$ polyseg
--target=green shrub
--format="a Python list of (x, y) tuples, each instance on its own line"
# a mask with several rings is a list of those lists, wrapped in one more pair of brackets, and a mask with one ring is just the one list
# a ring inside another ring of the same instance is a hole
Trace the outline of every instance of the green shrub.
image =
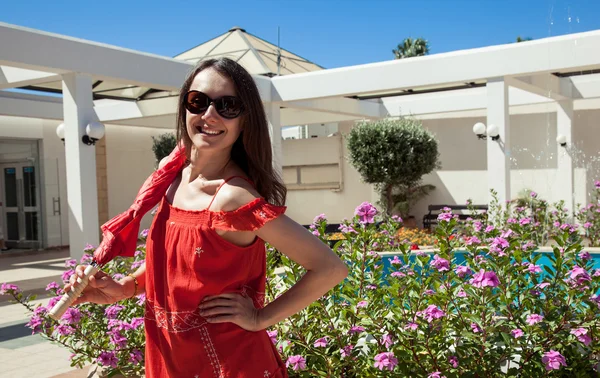
[(176, 136), (172, 133), (166, 133), (160, 135), (157, 137), (152, 136), (153, 144), (152, 149), (155, 155), (157, 165), (163, 158), (167, 156), (172, 152), (176, 145)]

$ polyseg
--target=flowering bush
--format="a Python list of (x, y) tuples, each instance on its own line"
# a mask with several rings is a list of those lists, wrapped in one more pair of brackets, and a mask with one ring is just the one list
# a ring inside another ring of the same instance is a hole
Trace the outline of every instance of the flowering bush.
[[(412, 243), (397, 239), (401, 219), (384, 217), (368, 202), (356, 208), (355, 217), (339, 226), (344, 237), (335, 242), (333, 249), (347, 263), (350, 273), (345, 281), (304, 310), (268, 330), (271, 339), (281, 353), (292, 377), (378, 377), (401, 376), (436, 378), (447, 377), (535, 377), (540, 376), (585, 377), (596, 376), (600, 359), (600, 295), (600, 270), (593, 268), (592, 255), (583, 248), (578, 225), (558, 220), (562, 214), (557, 211), (545, 235), (551, 235), (555, 244), (550, 253), (538, 253), (538, 238), (542, 225), (525, 210), (513, 214), (508, 206), (492, 206), (490, 216), (459, 223), (456, 215), (447, 210), (442, 213), (435, 233), (436, 251), (431, 253), (411, 249)], [(143, 296), (107, 306), (85, 304), (70, 309), (58, 323), (45, 316), (56, 298), (45, 307), (35, 307), (12, 285), (3, 283), (0, 294), (11, 294), (33, 312), (28, 327), (73, 351), (72, 364), (77, 367), (93, 361), (107, 368), (107, 373), (139, 374), (143, 373)], [(303, 277), (304, 269), (269, 246), (268, 263), (267, 300), (273, 300)], [(145, 248), (141, 245), (134, 259), (115, 259), (103, 269), (116, 276), (128, 273), (143, 262)], [(323, 214), (315, 218), (310, 230), (324, 242), (331, 242), (325, 232), (327, 220)], [(71, 260), (62, 279), (68, 280), (76, 262)], [(60, 285), (53, 283), (46, 288), (54, 295), (60, 294)]]
[[(125, 300), (113, 305), (82, 304), (68, 309), (59, 322), (50, 318), (47, 313), (58, 301), (62, 295), (62, 284), (52, 282), (47, 285), (46, 289), (52, 297), (46, 306), (39, 305), (35, 308), (31, 303), (36, 296), (25, 296), (15, 285), (2, 284), (0, 295), (5, 294), (12, 295), (14, 300), (24, 305), (31, 313), (30, 320), (27, 325), (35, 333), (72, 351), (71, 365), (80, 368), (90, 363), (95, 363), (103, 367), (108, 377), (118, 373), (128, 376), (136, 376), (144, 373), (144, 353), (145, 337), (143, 329), (144, 306), (145, 298), (143, 294), (131, 299)], [(143, 263), (145, 256), (145, 247), (142, 243), (138, 247), (134, 258), (117, 258), (106, 265), (102, 270), (118, 279), (136, 269)], [(76, 260), (67, 260), (65, 264), (67, 269), (62, 276), (65, 284), (75, 272)], [(96, 248), (88, 246), (80, 263), (85, 264), (91, 262), (91, 252)], [(145, 240), (146, 231), (142, 231), (142, 240)]]
[[(536, 222), (506, 222), (500, 228), (490, 223), (484, 226), (474, 221), (459, 225), (457, 216), (447, 211), (441, 214), (436, 232), (438, 251), (431, 253), (410, 250), (409, 244), (397, 244), (392, 235), (399, 225), (397, 219), (388, 219), (377, 227), (374, 215), (375, 208), (365, 211), (369, 204), (363, 204), (357, 209), (355, 218), (340, 227), (345, 239), (337, 242), (334, 249), (348, 264), (350, 273), (345, 282), (300, 313), (277, 325), (268, 332), (282, 354), (293, 377), (386, 377), (390, 376), (437, 377), (545, 376), (584, 377), (595, 376), (600, 358), (599, 328), (600, 288), (600, 271), (592, 268), (591, 255), (583, 250), (576, 226), (564, 223), (557, 225), (552, 231), (556, 247), (548, 254), (536, 252), (537, 244), (531, 240)], [(280, 276), (270, 275), (267, 295), (271, 301), (303, 277), (303, 269), (271, 248), (268, 258), (281, 260), (286, 269)], [(326, 218), (321, 215), (311, 229), (325, 241)], [(375, 251), (382, 246), (399, 249), (400, 253), (390, 254)]]
[(585, 234), (589, 241), (589, 246), (600, 247), (600, 181), (596, 180), (595, 183), (595, 191), (592, 202), (586, 206), (582, 208), (576, 213), (576, 217), (585, 231)]

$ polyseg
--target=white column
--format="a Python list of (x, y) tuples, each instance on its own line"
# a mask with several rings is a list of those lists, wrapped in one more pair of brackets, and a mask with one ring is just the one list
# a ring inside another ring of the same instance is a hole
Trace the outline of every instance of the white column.
[(280, 109), (279, 104), (265, 103), (264, 105), (269, 124), (269, 129), (272, 147), (273, 165), (276, 172), (282, 177), (283, 171), (283, 156), (281, 143), (282, 139), (280, 116)]
[(574, 209), (574, 171), (573, 160), (569, 152), (572, 145), (573, 135), (573, 129), (572, 125), (573, 115), (573, 100), (557, 101), (557, 135), (564, 135), (566, 138), (566, 148), (557, 143), (557, 187), (559, 196), (556, 200), (564, 200), (567, 207), (571, 213)]
[(499, 139), (495, 141), (488, 137), (487, 142), (487, 158), (488, 190), (494, 189), (498, 193), (498, 198), (501, 204), (511, 199), (510, 186), (510, 162), (508, 154), (510, 150), (510, 125), (508, 95), (508, 86), (503, 78), (493, 78), (487, 80), (487, 126), (493, 125), (497, 126), (499, 133)]
[(71, 258), (79, 259), (83, 254), (83, 249), (87, 243), (97, 246), (99, 242), (99, 229), (96, 172), (95, 147), (86, 145), (82, 141), (86, 126), (92, 121), (96, 120), (93, 106), (92, 89), (92, 78), (88, 75), (70, 73), (63, 76), (63, 104), (65, 131), (65, 148), (67, 187), (67, 197), (69, 209), (69, 241)]

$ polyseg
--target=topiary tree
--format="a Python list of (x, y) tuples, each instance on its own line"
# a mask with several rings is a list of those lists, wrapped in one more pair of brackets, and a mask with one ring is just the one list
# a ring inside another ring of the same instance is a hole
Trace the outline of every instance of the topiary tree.
[(375, 184), (378, 191), (382, 197), (382, 202), (388, 214), (396, 212), (403, 216), (407, 215), (412, 203), (430, 192), (434, 187), (430, 185), (420, 186), (422, 176), (429, 173), (439, 166), (438, 142), (431, 133), (423, 128), (421, 122), (413, 118), (401, 118), (399, 119), (386, 119), (369, 122), (362, 122), (352, 129), (347, 138), (350, 156), (349, 161), (361, 175), (366, 183)]
[(163, 158), (167, 156), (172, 152), (176, 145), (176, 136), (172, 133), (166, 133), (160, 135), (157, 137), (152, 136), (153, 144), (152, 149), (155, 155), (157, 165)]

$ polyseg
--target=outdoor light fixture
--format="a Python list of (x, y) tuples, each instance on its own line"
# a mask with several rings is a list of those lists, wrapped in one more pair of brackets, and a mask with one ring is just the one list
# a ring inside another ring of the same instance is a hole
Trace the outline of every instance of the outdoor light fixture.
[(60, 123), (57, 127), (56, 129), (56, 133), (59, 138), (60, 138), (64, 145), (65, 138), (64, 135), (64, 123)]
[(473, 127), (473, 132), (477, 135), (478, 139), (486, 139), (486, 138), (485, 134), (486, 130), (485, 124), (478, 122)]
[[(95, 121), (89, 123), (86, 127), (86, 134), (82, 138), (82, 142), (87, 145), (95, 145), (96, 142), (104, 136), (105, 132), (105, 127), (102, 123)], [(57, 136), (59, 137), (64, 145), (65, 137), (65, 126), (63, 122), (57, 126), (56, 131)]]
[(562, 147), (566, 147), (567, 145), (567, 139), (565, 135), (559, 134), (556, 139), (557, 143), (561, 145)]
[(493, 125), (489, 125), (487, 129), (487, 136), (489, 136), (493, 141), (497, 141), (500, 137), (499, 136), (499, 131), (497, 126), (492, 124)]
[(96, 141), (97, 141), (103, 137), (105, 133), (105, 127), (102, 123), (95, 121), (88, 123), (86, 130), (86, 134), (82, 138), (82, 142), (87, 145), (95, 145)]

